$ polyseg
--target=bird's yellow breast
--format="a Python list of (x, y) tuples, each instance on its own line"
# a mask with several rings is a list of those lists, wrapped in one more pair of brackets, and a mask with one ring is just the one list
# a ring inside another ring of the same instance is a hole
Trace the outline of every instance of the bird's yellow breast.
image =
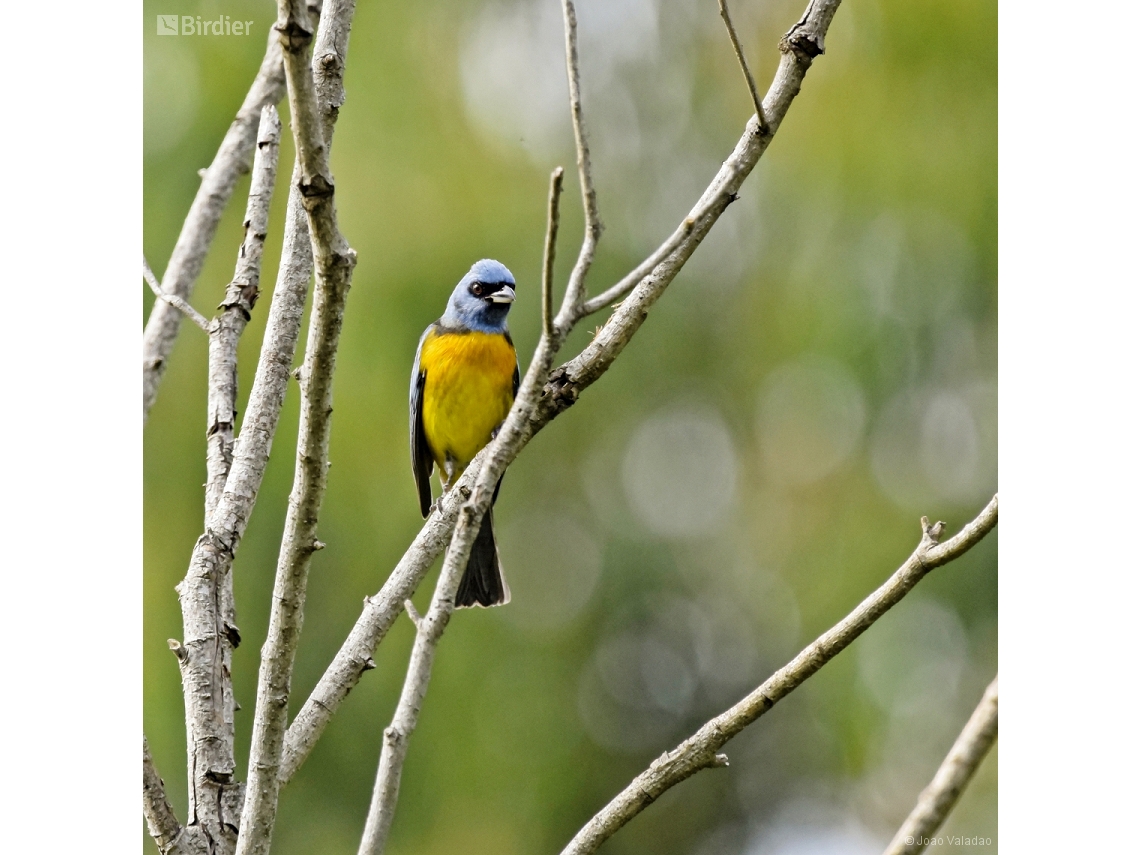
[(420, 355), (420, 368), (425, 374), (422, 405), (424, 432), (436, 463), (443, 471), (448, 455), (458, 464), (457, 473), (490, 441), (492, 431), (505, 420), (514, 399), (513, 378), (517, 363), (514, 347), (505, 335), (474, 332), (455, 333), (435, 330), (424, 339)]

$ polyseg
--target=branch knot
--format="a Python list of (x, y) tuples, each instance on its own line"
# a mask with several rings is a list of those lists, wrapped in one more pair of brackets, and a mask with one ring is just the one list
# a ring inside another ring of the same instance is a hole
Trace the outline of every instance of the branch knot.
[(809, 12), (786, 33), (779, 43), (779, 50), (784, 53), (794, 53), (798, 59), (805, 61), (810, 64), (813, 59), (825, 52), (823, 34), (809, 30), (806, 24), (810, 11), (810, 7)]
[(241, 310), (246, 321), (250, 320), (252, 310), (259, 296), (259, 290), (258, 283), (242, 279), (235, 279), (228, 284), (225, 297), (217, 308), (222, 309), (237, 308)]
[(307, 204), (310, 200), (317, 200), (331, 198), (334, 193), (334, 186), (333, 182), (318, 174), (306, 181), (303, 177), (298, 183), (298, 188), (302, 196)]
[(926, 516), (921, 517), (922, 539), (922, 544), (926, 549), (938, 545), (946, 525), (943, 521), (938, 521), (932, 524)]
[(283, 48), (292, 53), (303, 51), (311, 42), (313, 35), (310, 27), (304, 24), (296, 17), (291, 15), (288, 20), (275, 24), (274, 28), (280, 35), (280, 40)]
[(578, 384), (571, 376), (564, 365), (552, 371), (542, 392), (542, 398), (546, 399), (554, 409), (555, 414), (560, 413), (572, 406), (577, 401), (580, 391)]

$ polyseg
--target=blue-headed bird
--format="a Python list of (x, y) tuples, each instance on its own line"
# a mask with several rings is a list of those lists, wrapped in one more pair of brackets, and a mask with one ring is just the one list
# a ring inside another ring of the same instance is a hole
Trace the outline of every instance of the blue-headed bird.
[[(476, 454), (492, 439), (506, 418), (519, 387), (519, 371), (516, 352), (507, 327), (507, 316), (515, 295), (515, 280), (507, 268), (497, 261), (486, 259), (476, 262), (454, 289), (443, 316), (426, 329), (419, 342), (411, 377), (410, 396), (410, 439), (412, 463), (422, 514), (426, 519), (432, 508), (430, 477), (435, 464), (439, 469), (443, 492), (449, 490)], [(483, 519), (455, 599), (456, 607), (502, 605), (510, 601), (510, 591), (504, 579), (493, 532), (490, 508)]]

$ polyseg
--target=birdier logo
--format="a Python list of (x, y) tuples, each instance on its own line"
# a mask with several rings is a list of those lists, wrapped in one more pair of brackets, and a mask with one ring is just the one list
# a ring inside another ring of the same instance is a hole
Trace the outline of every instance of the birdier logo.
[(203, 20), (201, 16), (157, 15), (157, 34), (161, 36), (194, 36), (245, 36), (250, 35), (253, 21), (234, 21), (227, 15), (221, 15), (216, 20)]

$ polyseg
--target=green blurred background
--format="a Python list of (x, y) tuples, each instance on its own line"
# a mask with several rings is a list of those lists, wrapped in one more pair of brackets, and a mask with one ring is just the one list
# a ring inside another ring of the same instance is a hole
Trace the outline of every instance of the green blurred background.
[[(825, 47), (766, 157), (613, 369), (527, 447), (507, 476), (495, 514), (502, 557), (515, 599), (505, 608), (459, 612), (446, 633), (405, 771), (390, 853), (551, 853), (651, 760), (764, 679), (879, 584), (916, 545), (921, 513), (960, 527), (996, 491), (997, 18), (994, 0), (859, 0), (840, 7)], [(294, 712), (421, 525), (407, 453), (407, 384), (417, 339), (474, 259), (493, 256), (511, 267), (520, 285), (510, 324), (525, 368), (539, 329), (538, 288), (548, 175), (555, 164), (573, 168), (557, 0), (359, 4), (333, 155), (342, 228), (359, 255), (338, 362), (329, 484), (294, 682)], [(937, 572), (849, 649), (726, 748), (732, 765), (679, 785), (605, 846), (606, 853), (871, 853), (880, 851), (934, 771), (997, 668), (997, 534), (960, 561)], [(713, 0), (582, 0), (579, 6), (584, 95), (605, 232), (590, 282), (596, 293), (635, 264), (684, 216), (740, 135), (751, 106)], [(194, 193), (257, 68), (275, 12), (270, 2), (147, 2), (145, 8), (145, 253), (160, 276)], [(182, 636), (176, 592), (203, 517), (206, 338), (185, 324), (145, 432), (144, 722), (154, 755), (181, 817), (185, 811), (184, 727), (179, 673), (165, 639)], [(284, 790), (274, 843), (276, 853), (355, 852), (367, 809), (381, 741), (403, 679), (413, 628), (402, 618), (295, 780)], [(234, 654), (239, 763), (244, 779), (257, 670), (295, 449), (298, 399), (293, 386), (234, 577), (243, 644)], [(736, 0), (732, 10), (762, 89), (778, 64), (777, 39), (801, 15), (803, 0)], [(241, 394), (249, 391), (276, 271), (292, 144), (284, 141), (259, 306), (241, 344)], [(238, 185), (191, 301), (208, 315), (221, 297), (239, 245), (247, 179)], [(996, 751), (944, 828), (946, 833), (997, 840)], [(254, 20), (251, 37), (156, 37), (156, 13)], [(577, 252), (582, 220), (576, 185), (568, 185), (557, 269), (561, 284)], [(564, 349), (567, 359), (589, 340), (586, 322)], [(426, 607), (435, 570), (415, 598)]]

